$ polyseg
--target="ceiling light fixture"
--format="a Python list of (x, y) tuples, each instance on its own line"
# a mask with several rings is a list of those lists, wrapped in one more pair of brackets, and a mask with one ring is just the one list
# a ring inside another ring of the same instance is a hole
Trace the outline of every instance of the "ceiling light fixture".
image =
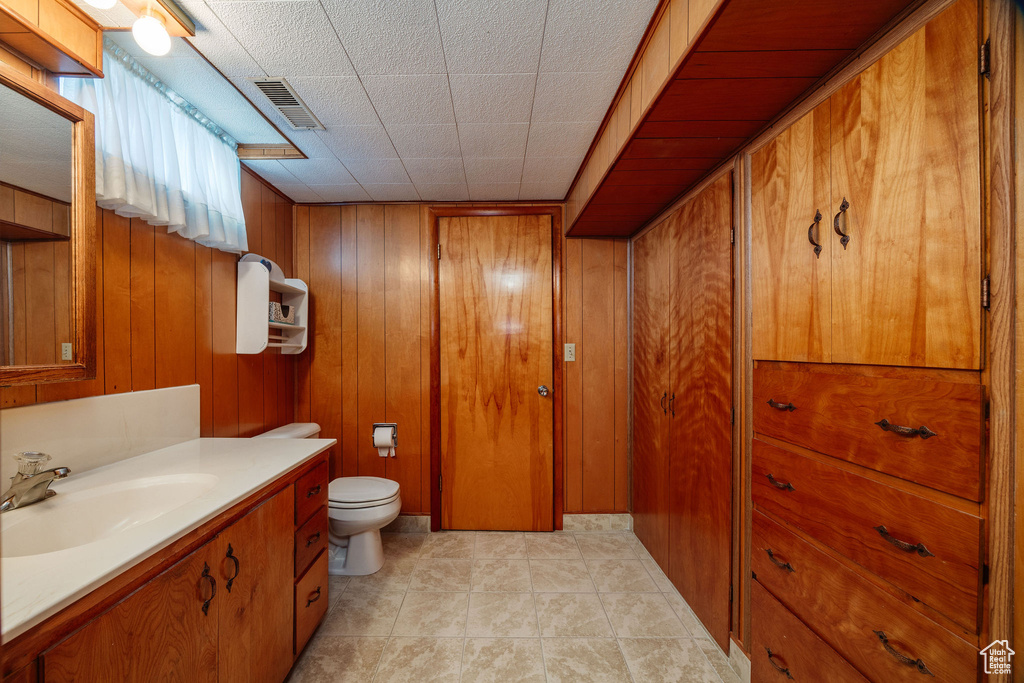
[(167, 54), (171, 47), (171, 39), (161, 16), (152, 10), (146, 9), (134, 23), (132, 27), (132, 34), (139, 46), (148, 53), (155, 56), (162, 56)]
[(88, 4), (98, 9), (105, 10), (111, 9), (116, 3), (117, 5), (117, 0), (85, 0)]

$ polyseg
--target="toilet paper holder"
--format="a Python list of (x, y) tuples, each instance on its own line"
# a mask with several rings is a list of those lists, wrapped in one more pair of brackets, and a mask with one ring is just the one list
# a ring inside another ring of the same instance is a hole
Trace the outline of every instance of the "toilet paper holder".
[(371, 445), (373, 442), (373, 432), (375, 432), (377, 428), (382, 427), (389, 427), (393, 429), (392, 436), (392, 447), (397, 447), (397, 423), (373, 423), (372, 427), (371, 436)]

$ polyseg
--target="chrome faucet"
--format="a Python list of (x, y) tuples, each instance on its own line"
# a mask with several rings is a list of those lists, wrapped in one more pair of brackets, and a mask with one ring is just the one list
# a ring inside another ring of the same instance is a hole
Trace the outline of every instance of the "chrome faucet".
[(7, 491), (0, 496), (0, 513), (33, 504), (54, 496), (56, 492), (48, 488), (52, 480), (66, 478), (70, 473), (69, 467), (61, 467), (40, 471), (41, 467), (52, 458), (48, 454), (37, 452), (22, 452), (14, 456), (18, 464), (18, 473), (10, 479), (12, 483)]

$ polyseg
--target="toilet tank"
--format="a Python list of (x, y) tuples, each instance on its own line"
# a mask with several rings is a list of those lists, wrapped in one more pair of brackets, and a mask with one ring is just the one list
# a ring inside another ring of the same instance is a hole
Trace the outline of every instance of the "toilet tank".
[(315, 438), (319, 437), (320, 431), (320, 426), (315, 423), (291, 423), (258, 435), (253, 438), (303, 439), (301, 438)]

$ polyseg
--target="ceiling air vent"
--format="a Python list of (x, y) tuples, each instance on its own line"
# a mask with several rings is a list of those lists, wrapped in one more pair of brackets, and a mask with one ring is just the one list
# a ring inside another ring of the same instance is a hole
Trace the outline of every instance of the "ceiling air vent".
[(254, 78), (250, 79), (268, 99), (295, 130), (326, 130), (323, 126), (284, 78)]

